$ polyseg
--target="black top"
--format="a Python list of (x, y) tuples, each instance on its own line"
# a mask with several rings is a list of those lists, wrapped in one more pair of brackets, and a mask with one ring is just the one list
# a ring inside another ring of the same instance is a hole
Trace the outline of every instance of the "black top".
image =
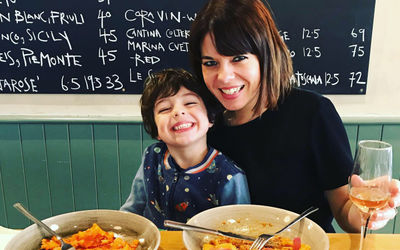
[(240, 126), (228, 126), (223, 123), (222, 116), (217, 120), (208, 137), (209, 144), (218, 149), (235, 161), (246, 173), (248, 181), (252, 203), (278, 207), (299, 213), (312, 205), (321, 208), (316, 212), (308, 217), (320, 225), (327, 232), (335, 232), (331, 224), (333, 217), (323, 191), (337, 188), (346, 184), (352, 169), (353, 162), (349, 142), (342, 121), (330, 100), (313, 92), (297, 89), (293, 89), (276, 110), (268, 110), (260, 117)]

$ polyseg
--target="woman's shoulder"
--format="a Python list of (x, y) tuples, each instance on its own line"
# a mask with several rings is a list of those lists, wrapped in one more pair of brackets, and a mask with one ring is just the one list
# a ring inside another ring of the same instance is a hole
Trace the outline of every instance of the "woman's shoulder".
[(337, 117), (338, 115), (333, 103), (326, 97), (321, 94), (317, 93), (313, 91), (296, 88), (293, 88), (283, 101), (279, 104), (278, 108), (273, 113), (277, 116), (281, 117), (284, 119), (289, 119), (293, 122), (298, 123), (302, 123), (313, 120), (317, 117), (325, 117), (330, 118)]
[(334, 108), (333, 103), (326, 97), (319, 93), (309, 90), (302, 89), (298, 88), (293, 88), (289, 94), (284, 98), (280, 106), (283, 107), (287, 106), (295, 108), (297, 110), (306, 109), (313, 110), (329, 108), (329, 109)]
[(291, 100), (296, 102), (298, 101), (314, 103), (324, 101), (324, 99), (328, 99), (327, 98), (320, 94), (314, 91), (310, 90), (303, 89), (297, 88), (293, 88), (289, 93), (284, 100)]

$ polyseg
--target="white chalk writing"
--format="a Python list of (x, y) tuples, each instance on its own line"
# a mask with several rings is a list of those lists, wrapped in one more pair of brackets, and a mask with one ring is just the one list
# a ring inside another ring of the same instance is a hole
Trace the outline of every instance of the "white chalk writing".
[(3, 93), (36, 93), (38, 92), (38, 88), (37, 81), (39, 81), (39, 76), (37, 76), (33, 78), (25, 77), (21, 79), (12, 79), (14, 78), (6, 79), (0, 79), (0, 92)]
[(81, 67), (80, 58), (83, 56), (76, 54), (71, 54), (67, 53), (63, 54), (51, 55), (48, 53), (40, 52), (38, 53), (28, 48), (20, 48), (23, 61), (23, 66), (27, 67), (30, 65), (38, 65), (42, 67), (45, 66), (50, 68), (59, 65), (70, 67), (76, 66), (77, 67)]

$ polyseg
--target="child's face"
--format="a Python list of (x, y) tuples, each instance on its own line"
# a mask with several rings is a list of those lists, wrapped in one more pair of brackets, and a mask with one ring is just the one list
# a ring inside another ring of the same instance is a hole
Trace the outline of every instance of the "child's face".
[(208, 130), (212, 125), (208, 119), (206, 108), (201, 98), (195, 93), (182, 86), (179, 91), (175, 95), (157, 99), (154, 108), (154, 117), (158, 132), (158, 138), (170, 146), (186, 146), (195, 143), (206, 143), (206, 134)]

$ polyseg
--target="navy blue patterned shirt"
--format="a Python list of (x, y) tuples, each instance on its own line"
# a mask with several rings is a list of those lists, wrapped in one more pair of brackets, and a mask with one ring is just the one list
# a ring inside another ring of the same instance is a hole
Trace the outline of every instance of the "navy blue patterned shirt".
[(163, 224), (165, 219), (185, 222), (196, 214), (207, 209), (222, 205), (235, 204), (246, 204), (250, 203), (249, 193), (245, 174), (234, 162), (215, 149), (210, 147), (206, 156), (199, 164), (185, 169), (181, 169), (174, 160), (170, 154), (165, 143), (159, 142), (148, 147), (143, 154), (142, 163), (133, 181), (131, 192), (121, 210), (128, 211), (142, 215), (154, 222), (158, 228), (164, 228)]

